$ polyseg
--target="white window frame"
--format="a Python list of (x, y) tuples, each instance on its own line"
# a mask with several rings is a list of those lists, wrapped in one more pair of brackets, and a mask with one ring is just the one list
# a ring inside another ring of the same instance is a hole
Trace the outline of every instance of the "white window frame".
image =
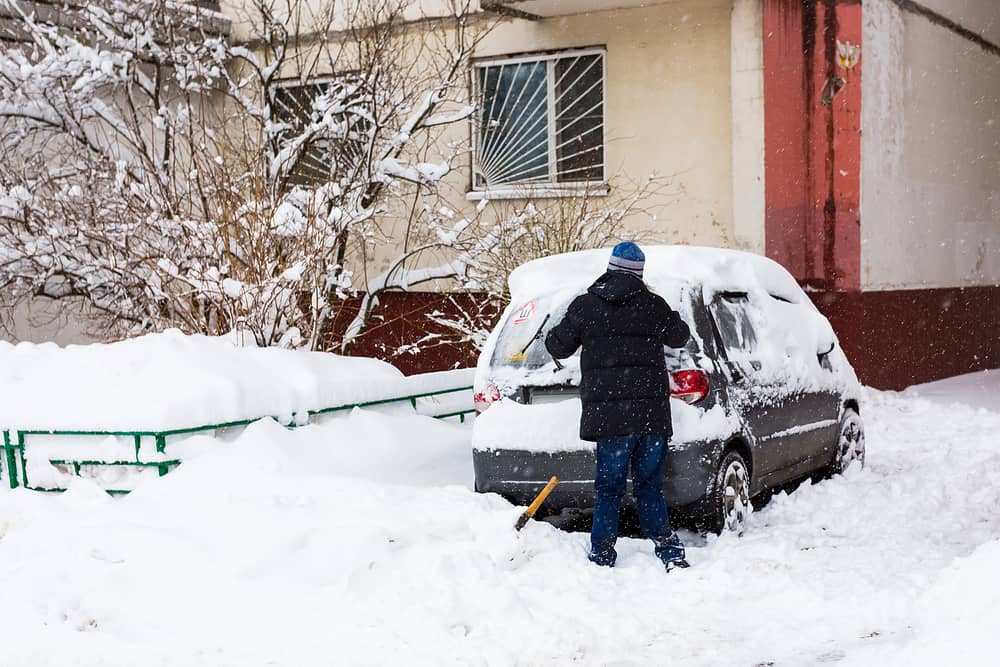
[[(478, 70), (486, 67), (535, 62), (546, 63), (548, 155), (548, 180), (501, 184), (494, 187), (478, 187), (475, 167), (479, 152), (477, 123), (481, 120), (481, 112), (474, 113), (471, 127), (472, 147), (472, 168), (470, 172), (470, 190), (465, 198), (472, 201), (487, 199), (518, 199), (536, 197), (559, 197), (586, 194), (600, 196), (608, 194), (607, 151), (607, 49), (601, 46), (530, 54), (513, 57), (497, 57), (478, 59), (473, 62), (472, 83), (473, 99), (481, 99)], [(601, 137), (601, 158), (600, 162), (602, 177), (599, 181), (557, 181), (557, 141), (558, 133), (555, 116), (555, 65), (558, 60), (599, 54), (601, 58), (602, 114)]]

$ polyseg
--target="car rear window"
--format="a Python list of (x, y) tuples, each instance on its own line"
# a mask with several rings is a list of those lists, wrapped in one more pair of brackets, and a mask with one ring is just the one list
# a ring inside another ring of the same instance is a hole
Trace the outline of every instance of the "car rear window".
[[(490, 364), (493, 368), (503, 367), (533, 370), (552, 363), (552, 358), (545, 347), (544, 340), (548, 332), (562, 320), (575, 294), (543, 295), (520, 304), (502, 324)], [(665, 349), (669, 368), (689, 367), (697, 350), (696, 339), (693, 335), (685, 348), (680, 350)], [(691, 311), (689, 307), (680, 308), (682, 315)], [(677, 309), (682, 304), (670, 302), (671, 307)], [(694, 330), (693, 322), (688, 321), (689, 326)], [(684, 289), (684, 300), (688, 298)]]
[(519, 306), (502, 325), (491, 362), (492, 367), (511, 367), (535, 370), (553, 361), (544, 345), (545, 335), (563, 318), (571, 299), (564, 296), (544, 295), (528, 301)]

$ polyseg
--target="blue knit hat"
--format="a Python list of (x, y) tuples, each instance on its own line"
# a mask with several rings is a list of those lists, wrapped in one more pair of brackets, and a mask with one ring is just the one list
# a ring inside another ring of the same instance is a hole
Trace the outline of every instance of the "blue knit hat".
[(612, 251), (608, 266), (608, 271), (618, 271), (631, 273), (642, 278), (645, 258), (644, 254), (640, 248), (633, 242), (623, 242), (616, 245)]

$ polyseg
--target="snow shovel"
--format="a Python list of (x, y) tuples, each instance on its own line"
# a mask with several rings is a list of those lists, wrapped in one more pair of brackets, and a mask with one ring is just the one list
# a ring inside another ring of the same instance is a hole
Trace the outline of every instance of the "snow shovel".
[(547, 497), (559, 482), (557, 476), (552, 476), (549, 481), (532, 502), (520, 516), (515, 525), (515, 530), (520, 531), (534, 515)]

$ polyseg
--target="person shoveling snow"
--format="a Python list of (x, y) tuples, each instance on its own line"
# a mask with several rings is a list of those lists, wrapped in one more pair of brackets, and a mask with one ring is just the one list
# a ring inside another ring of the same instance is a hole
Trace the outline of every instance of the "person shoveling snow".
[(582, 344), (580, 393), (583, 406), (579, 432), (582, 440), (596, 441), (595, 503), (589, 560), (601, 566), (614, 566), (617, 556), (616, 550), (620, 505), (625, 494), (628, 470), (631, 465), (634, 493), (640, 524), (645, 535), (655, 543), (655, 552), (669, 570), (687, 565), (683, 543), (671, 528), (662, 486), (667, 442), (672, 433), (667, 371), (662, 346), (683, 347), (690, 337), (689, 327), (664, 299), (649, 290), (642, 279), (645, 256), (635, 243), (623, 242), (613, 248), (607, 271), (571, 303), (564, 318), (548, 334), (544, 344), (555, 360), (571, 357)]

